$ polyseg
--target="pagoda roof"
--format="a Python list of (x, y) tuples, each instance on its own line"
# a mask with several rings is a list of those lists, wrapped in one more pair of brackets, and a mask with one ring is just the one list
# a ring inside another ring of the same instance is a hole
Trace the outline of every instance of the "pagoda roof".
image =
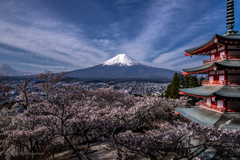
[(240, 60), (232, 60), (226, 59), (223, 61), (219, 62), (215, 62), (216, 66), (220, 66), (234, 68), (240, 68)]
[(221, 127), (219, 126), (221, 125), (232, 119), (232, 121), (231, 123), (226, 125), (226, 128), (229, 129), (239, 129), (240, 127), (240, 113), (220, 113), (209, 110), (204, 108), (198, 107), (194, 108), (175, 108), (176, 111), (180, 114), (186, 118), (199, 124), (205, 126), (214, 126), (217, 128)]
[(192, 73), (190, 72), (194, 73), (197, 72), (195, 73), (206, 70), (213, 69), (214, 66), (224, 67), (231, 68), (240, 68), (240, 60), (233, 60), (225, 59), (225, 60), (218, 62), (213, 62), (213, 63), (200, 66), (192, 68), (184, 69), (182, 70), (185, 72)]
[[(210, 41), (207, 42), (200, 46), (185, 50), (186, 53), (190, 53), (199, 50), (197, 49), (203, 48), (211, 44), (218, 43), (220, 42), (214, 42), (215, 39), (217, 39), (215, 38), (220, 39), (224, 41), (229, 41), (240, 42), (240, 36), (239, 34), (235, 34), (231, 35), (223, 36), (216, 34), (215, 34)], [(192, 54), (188, 54), (190, 55)]]
[(207, 97), (212, 97), (215, 95), (213, 94), (224, 87), (222, 86), (198, 86), (200, 87), (188, 88), (184, 88), (178, 89), (185, 94), (200, 96)]
[(175, 108), (176, 111), (180, 114), (186, 118), (199, 124), (205, 126), (211, 126), (213, 125), (221, 118), (222, 114), (220, 113), (205, 109), (200, 107), (195, 107), (197, 108)]
[(213, 125), (217, 128), (221, 127), (219, 126), (225, 123), (230, 120), (232, 120), (232, 122), (230, 124), (226, 125), (226, 128), (229, 129), (239, 129), (240, 127), (240, 113), (223, 113), (221, 117), (221, 118)]
[(225, 86), (221, 88), (221, 89), (214, 93), (214, 95), (220, 96), (223, 97), (239, 98), (240, 98), (240, 86)]
[(209, 97), (213, 97), (218, 96), (228, 98), (240, 98), (240, 86), (238, 85), (227, 85), (223, 86), (202, 86), (191, 88), (180, 88), (179, 91), (184, 93), (181, 94), (186, 94), (192, 96)]
[(212, 64), (208, 64), (196, 67), (192, 68), (185, 69), (181, 69), (185, 72), (195, 72), (202, 71), (208, 69), (209, 69), (215, 66), (215, 63), (210, 63)]

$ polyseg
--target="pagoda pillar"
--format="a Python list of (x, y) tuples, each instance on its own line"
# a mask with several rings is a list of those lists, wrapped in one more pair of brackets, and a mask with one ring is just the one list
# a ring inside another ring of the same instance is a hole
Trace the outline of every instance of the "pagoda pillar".
[(228, 108), (227, 103), (228, 99), (227, 98), (225, 99), (224, 100), (226, 111), (224, 112), (228, 112)]
[(225, 45), (225, 49), (226, 59), (228, 59), (228, 45), (225, 44), (224, 47)]
[(228, 75), (227, 77), (228, 73), (228, 70), (226, 68), (224, 71), (225, 75), (224, 73), (226, 84), (227, 86), (228, 84)]

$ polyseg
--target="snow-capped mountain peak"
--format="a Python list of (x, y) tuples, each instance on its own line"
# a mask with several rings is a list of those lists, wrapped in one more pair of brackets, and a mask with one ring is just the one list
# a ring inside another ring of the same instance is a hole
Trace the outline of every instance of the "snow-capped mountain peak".
[(118, 54), (118, 55), (106, 61), (102, 64), (104, 66), (108, 65), (109, 66), (114, 65), (125, 66), (130, 66), (137, 65), (141, 64), (137, 62), (137, 61), (125, 54)]

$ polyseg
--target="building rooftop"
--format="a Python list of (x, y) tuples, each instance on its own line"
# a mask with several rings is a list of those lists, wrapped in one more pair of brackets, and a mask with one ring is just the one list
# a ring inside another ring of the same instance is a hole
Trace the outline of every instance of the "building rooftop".
[(214, 92), (215, 92), (223, 88), (223, 86), (199, 86), (200, 87), (189, 88), (185, 88), (179, 89), (181, 92), (192, 95), (207, 97), (212, 97), (214, 96)]
[(223, 97), (238, 98), (240, 98), (240, 86), (238, 85), (234, 86), (224, 86), (219, 90), (215, 92), (214, 91), (214, 95), (215, 95)]
[(211, 126), (213, 125), (220, 119), (221, 115), (222, 114), (212, 111), (203, 108), (197, 107), (199, 108), (175, 108), (176, 111), (180, 114), (186, 118), (199, 124), (205, 126)]
[(239, 129), (240, 127), (240, 113), (220, 113), (216, 112), (206, 109), (199, 107), (195, 107), (197, 108), (176, 108), (175, 110), (180, 114), (186, 118), (199, 124), (205, 126), (213, 126), (217, 128), (221, 127), (219, 126), (221, 125), (232, 119), (232, 122), (225, 127), (228, 129)]
[(202, 71), (208, 69), (209, 69), (215, 66), (215, 62), (213, 63), (204, 65), (196, 67), (185, 69), (182, 70), (185, 72), (193, 72)]
[(238, 85), (228, 85), (224, 86), (202, 86), (191, 88), (183, 88), (178, 90), (186, 94), (198, 96), (207, 97), (212, 97), (217, 96), (229, 98), (240, 98), (240, 86)]
[(216, 38), (220, 39), (224, 41), (229, 41), (240, 42), (240, 34), (230, 34), (226, 36), (222, 36), (217, 34), (215, 34), (211, 40), (200, 46), (185, 50), (186, 53), (190, 53), (195, 51), (208, 45), (212, 43)]
[(224, 68), (225, 67), (233, 69), (240, 69), (240, 60), (234, 60), (232, 59), (228, 60), (230, 59), (225, 59), (225, 60), (218, 62), (213, 62), (210, 64), (208, 64), (192, 68), (184, 69), (182, 70), (185, 72), (197, 72), (211, 69), (215, 66), (222, 67)]

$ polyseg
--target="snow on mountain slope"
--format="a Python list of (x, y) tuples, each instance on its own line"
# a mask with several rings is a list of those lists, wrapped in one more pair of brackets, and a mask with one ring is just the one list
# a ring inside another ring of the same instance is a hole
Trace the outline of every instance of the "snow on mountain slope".
[(124, 66), (128, 66), (139, 65), (141, 64), (137, 62), (137, 61), (125, 54), (118, 54), (118, 55), (108, 60), (101, 65), (106, 66), (106, 65), (109, 66), (115, 65)]
[(171, 70), (162, 68), (158, 68), (144, 65), (137, 62), (137, 61), (130, 57), (125, 54), (120, 54), (110, 59), (105, 62), (98, 65), (94, 66), (88, 68), (75, 70), (68, 74), (67, 77), (72, 77), (80, 79), (84, 81), (87, 80), (87, 81), (96, 80), (100, 81), (103, 80), (115, 81), (122, 80), (152, 80), (162, 82), (170, 81), (172, 79), (173, 75), (176, 71)]

